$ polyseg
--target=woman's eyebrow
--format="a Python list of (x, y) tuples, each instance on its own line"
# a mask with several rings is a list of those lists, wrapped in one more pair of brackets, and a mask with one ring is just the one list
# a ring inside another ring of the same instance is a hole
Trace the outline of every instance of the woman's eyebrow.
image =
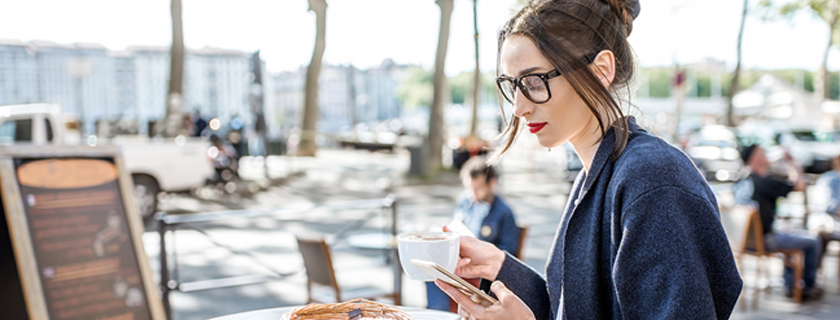
[(519, 72), (517, 76), (528, 74), (540, 69), (543, 69), (543, 67), (531, 67), (520, 71)]

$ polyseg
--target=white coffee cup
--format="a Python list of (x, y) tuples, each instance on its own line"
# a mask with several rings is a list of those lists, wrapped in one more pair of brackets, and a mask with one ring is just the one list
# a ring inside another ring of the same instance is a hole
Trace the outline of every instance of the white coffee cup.
[(436, 263), (452, 273), (456, 269), (459, 258), (459, 235), (451, 232), (415, 232), (411, 233), (400, 234), (398, 237), (399, 258), (404, 271), (413, 280), (424, 281), (433, 281), (434, 278), (409, 263), (413, 259), (423, 260)]

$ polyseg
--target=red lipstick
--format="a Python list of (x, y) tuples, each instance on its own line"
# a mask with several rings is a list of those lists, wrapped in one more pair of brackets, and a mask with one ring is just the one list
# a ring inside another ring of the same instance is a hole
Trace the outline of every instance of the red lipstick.
[(547, 122), (543, 122), (539, 123), (528, 123), (527, 126), (528, 126), (530, 131), (532, 134), (536, 134), (538, 132), (547, 125)]

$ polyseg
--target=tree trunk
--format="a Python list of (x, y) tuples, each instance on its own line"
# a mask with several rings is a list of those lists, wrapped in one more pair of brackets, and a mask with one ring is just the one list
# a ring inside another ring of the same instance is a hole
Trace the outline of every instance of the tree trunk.
[(168, 94), (166, 102), (167, 106), (163, 133), (165, 137), (175, 137), (183, 127), (182, 115), (183, 99), (183, 80), (185, 55), (185, 51), (183, 33), (182, 10), (181, 0), (171, 0), (172, 36), (172, 43), (170, 51), (170, 74)]
[(741, 23), (739, 29), (737, 44), (737, 58), (736, 67), (733, 76), (728, 96), (728, 103), (726, 113), (726, 125), (730, 127), (735, 127), (734, 112), (734, 107), (733, 100), (739, 89), (739, 83), (741, 67), (742, 46), (742, 42), (744, 26), (747, 14), (748, 0), (744, 0)]
[[(264, 95), (262, 61), (259, 50), (251, 55), (252, 72), (254, 79), (250, 85), (249, 100), (251, 110), (254, 116), (254, 129), (257, 134), (259, 140), (263, 147), (262, 155), (267, 156), (271, 153), (271, 147), (267, 137), (267, 127), (264, 109)], [(268, 170), (265, 170), (265, 176), (268, 177)], [(267, 169), (267, 160), (264, 163)]]
[(350, 118), (351, 130), (355, 130), (356, 125), (358, 124), (356, 99), (358, 94), (357, 91), (355, 79), (356, 79), (356, 71), (355, 67), (351, 65), (348, 69), (347, 73), (348, 81), (348, 91), (349, 95), (348, 104), (348, 110)]
[(829, 13), (831, 15), (828, 21), (829, 27), (829, 32), (827, 45), (824, 51), (823, 58), (818, 78), (819, 85), (815, 84), (815, 96), (819, 97), (820, 100), (825, 100), (829, 99), (830, 93), (830, 78), (827, 66), (828, 57), (833, 40), (838, 21), (838, 14), (835, 10)]
[(316, 39), (312, 56), (311, 61), (307, 69), (305, 85), (303, 122), (299, 147), (297, 153), (298, 156), (315, 156), (317, 148), (315, 139), (317, 134), (317, 124), (319, 117), (318, 92), (319, 94), (318, 81), (322, 64), (322, 60), (325, 49), (326, 12), (327, 6), (326, 0), (309, 0), (309, 10), (314, 12), (316, 16)]
[(447, 88), (445, 70), (445, 62), (447, 51), (451, 16), (453, 9), (453, 0), (437, 0), (436, 2), (440, 8), (441, 12), (438, 45), (436, 53), (435, 68), (433, 78), (433, 98), (431, 104), (428, 139), (428, 160), (423, 169), (425, 175), (430, 173), (431, 169), (441, 164), (444, 135), (445, 128), (443, 118), (443, 110), (447, 93)]
[(479, 94), (482, 87), (481, 82), (481, 75), (479, 61), (479, 35), (477, 21), (477, 0), (473, 0), (474, 27), (475, 61), (475, 66), (473, 86), (472, 97), (472, 115), (470, 131), (470, 136), (474, 137), (477, 135), (478, 117), (478, 110), (480, 102), (479, 99)]

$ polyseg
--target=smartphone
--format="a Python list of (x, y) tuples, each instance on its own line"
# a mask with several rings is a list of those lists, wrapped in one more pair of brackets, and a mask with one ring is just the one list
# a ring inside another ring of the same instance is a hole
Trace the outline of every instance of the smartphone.
[(443, 281), (455, 287), (468, 296), (473, 297), (473, 301), (487, 307), (497, 302), (497, 300), (444, 268), (433, 262), (423, 260), (411, 259), (410, 263), (427, 274)]

